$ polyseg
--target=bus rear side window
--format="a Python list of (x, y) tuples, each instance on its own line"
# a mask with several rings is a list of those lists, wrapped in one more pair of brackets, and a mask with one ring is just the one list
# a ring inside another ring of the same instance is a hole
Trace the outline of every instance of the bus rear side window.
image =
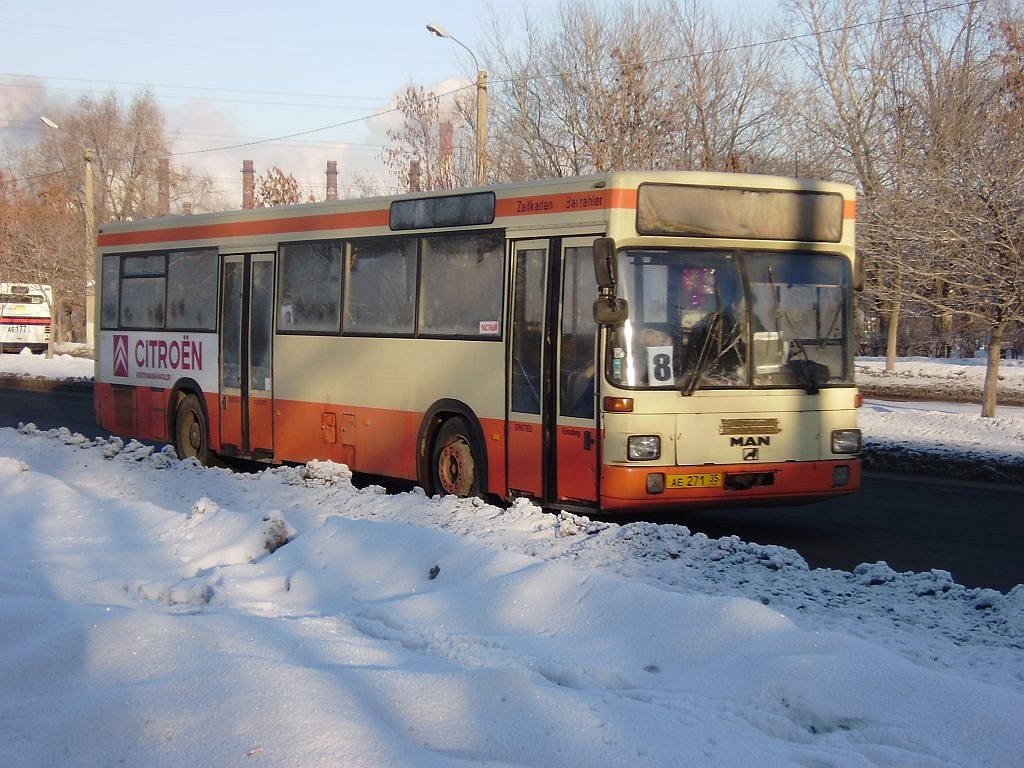
[(162, 329), (164, 325), (164, 306), (166, 277), (126, 277), (122, 279), (120, 297), (120, 326), (125, 328), (148, 329)]
[(338, 333), (340, 328), (341, 270), (343, 247), (339, 241), (289, 244), (281, 247), (281, 281), (279, 297), (278, 328), (279, 332)]
[(102, 262), (102, 286), (101, 327), (107, 329), (117, 328), (118, 323), (118, 292), (120, 261), (122, 257), (115, 255), (104, 255)]
[(164, 321), (166, 290), (166, 253), (156, 253), (127, 255), (123, 257), (119, 301), (119, 326), (125, 328), (150, 329), (159, 329), (164, 327)]
[(416, 288), (416, 238), (386, 238), (353, 244), (346, 276), (347, 295), (345, 305), (345, 332), (359, 334), (411, 335), (413, 331)]
[(178, 330), (216, 330), (217, 290), (217, 250), (172, 252), (168, 256), (168, 288), (166, 328)]
[(504, 234), (491, 232), (482, 234), (450, 235), (423, 238), (421, 286), (420, 331), (421, 335), (487, 337), (496, 338), (500, 336), (504, 255)]

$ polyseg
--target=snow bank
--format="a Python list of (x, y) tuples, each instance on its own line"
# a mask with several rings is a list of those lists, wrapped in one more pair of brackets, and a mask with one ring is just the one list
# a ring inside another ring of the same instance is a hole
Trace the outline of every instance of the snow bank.
[(12, 765), (679, 766), (1016, 766), (1024, 749), (1024, 586), (1004, 594), (956, 586), (946, 573), (897, 574), (883, 564), (865, 565), (851, 573), (810, 569), (794, 551), (692, 534), (683, 527), (640, 523), (621, 526), (543, 512), (522, 501), (505, 510), (474, 501), (354, 487), (347, 468), (323, 462), (248, 475), (201, 467), (132, 441), (86, 440), (65, 430), (44, 431), (0, 429), (0, 517), (9, 533), (0, 542), (0, 741)]

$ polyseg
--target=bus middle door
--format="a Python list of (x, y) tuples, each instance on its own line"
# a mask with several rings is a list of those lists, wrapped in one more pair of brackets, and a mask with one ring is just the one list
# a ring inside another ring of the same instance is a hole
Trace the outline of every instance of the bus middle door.
[(548, 240), (534, 240), (515, 243), (510, 354), (509, 359), (509, 394), (507, 448), (507, 485), (512, 494), (545, 499), (546, 434), (548, 429), (545, 417), (548, 409), (545, 384), (550, 355), (547, 342), (548, 244)]
[[(515, 243), (509, 365), (509, 386), (507, 472), (508, 487), (512, 495), (527, 495), (550, 505), (591, 507), (597, 503), (599, 447), (595, 409), (595, 356), (596, 328), (591, 315), (595, 290), (592, 256), (592, 238), (576, 238), (559, 241), (535, 240)], [(563, 258), (548, 258), (559, 242)]]
[(273, 338), (273, 287), (274, 253), (227, 255), (223, 261), (220, 373), (220, 410), (221, 454), (228, 456), (239, 456), (256, 459), (272, 459), (274, 454), (273, 435), (272, 342)]

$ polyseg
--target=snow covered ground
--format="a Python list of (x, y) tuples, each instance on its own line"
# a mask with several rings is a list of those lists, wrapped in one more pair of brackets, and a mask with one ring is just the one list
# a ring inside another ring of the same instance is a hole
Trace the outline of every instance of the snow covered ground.
[[(985, 375), (986, 361), (982, 358), (950, 360), (938, 360), (926, 358), (899, 358), (896, 372), (886, 374), (884, 358), (861, 357), (856, 360), (857, 384), (867, 391), (882, 390), (890, 396), (899, 395), (916, 399), (925, 394), (935, 400), (979, 403)], [(1001, 360), (998, 378), (999, 402), (1005, 405), (1024, 406), (1024, 360)]]
[[(0, 766), (643, 766), (1016, 767), (1024, 749), (1024, 585), (1006, 594), (956, 585), (946, 572), (897, 573), (881, 562), (850, 571), (813, 570), (792, 550), (691, 534), (683, 527), (638, 523), (622, 526), (545, 513), (524, 502), (504, 510), (475, 501), (355, 488), (346, 468), (325, 462), (246, 475), (199, 467), (138, 444), (26, 427), (0, 430), (0, 711)], [(872, 403), (861, 414), (869, 446), (940, 444), (941, 453), (968, 452), (983, 464), (1024, 459), (1024, 414), (1009, 408), (995, 420), (982, 420), (969, 405)], [(3, 355), (0, 373), (89, 378), (89, 362)], [(919, 361), (921, 371), (971, 367)], [(1005, 378), (1024, 381), (1024, 368), (1007, 366)]]

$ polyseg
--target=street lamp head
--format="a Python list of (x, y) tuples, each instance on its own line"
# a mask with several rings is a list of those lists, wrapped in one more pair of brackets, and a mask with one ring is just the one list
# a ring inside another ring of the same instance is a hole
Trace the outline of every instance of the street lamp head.
[(446, 38), (450, 37), (449, 33), (441, 26), (435, 23), (428, 23), (425, 28), (434, 35), (441, 38)]
[(43, 124), (52, 129), (59, 129), (59, 125), (51, 119), (44, 115), (40, 115), (40, 119)]
[(435, 23), (429, 23), (425, 26), (429, 32), (437, 37), (450, 39), (465, 50), (470, 55), (477, 70), (476, 91), (477, 120), (476, 131), (476, 180), (478, 185), (484, 185), (486, 178), (486, 172), (487, 94), (487, 73), (480, 68), (479, 62), (475, 54), (471, 49), (458, 39), (449, 34), (447, 30)]

